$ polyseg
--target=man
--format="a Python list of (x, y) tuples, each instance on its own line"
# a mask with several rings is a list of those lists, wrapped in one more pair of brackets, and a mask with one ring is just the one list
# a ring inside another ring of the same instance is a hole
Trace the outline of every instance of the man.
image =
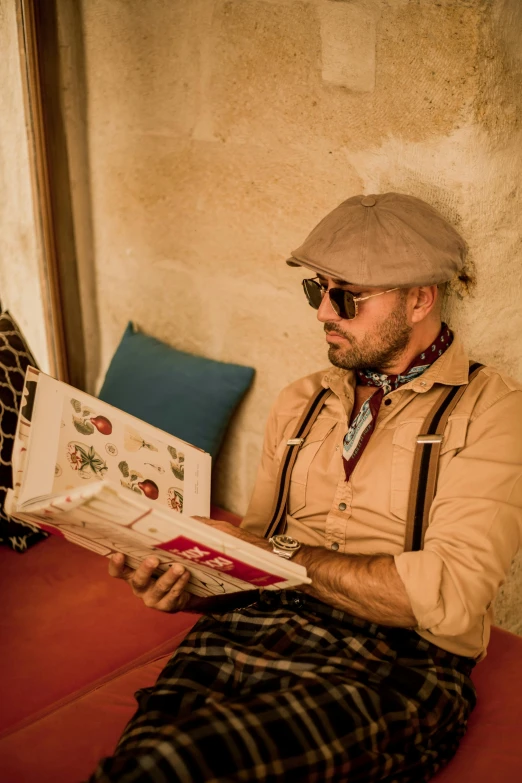
[[(476, 699), (469, 672), (486, 651), (491, 621), (491, 604), (518, 547), (522, 529), (522, 386), (487, 367), (469, 382), (469, 362), (462, 345), (441, 320), (441, 292), (446, 282), (463, 271), (465, 244), (457, 232), (430, 205), (410, 196), (389, 193), (348, 199), (319, 223), (288, 263), (309, 268), (316, 276), (303, 282), (305, 293), (325, 330), (331, 369), (297, 381), (282, 392), (270, 415), (257, 483), (241, 530), (210, 519), (208, 523), (305, 566), (313, 583), (295, 591), (263, 592), (253, 606), (200, 620), (164, 671), (155, 687), (138, 693), (139, 708), (112, 758), (101, 763), (93, 781), (401, 781), (428, 781), (454, 754)], [(421, 426), (444, 388), (467, 385), (444, 430), (436, 491), (422, 550), (405, 551), (405, 530), (415, 445)], [(164, 611), (192, 610), (198, 603), (184, 591), (189, 573), (178, 565), (154, 582), (155, 559), (147, 560), (133, 573), (116, 557), (110, 567), (113, 576), (125, 579), (146, 604)], [(284, 540), (264, 538), (270, 518), (278, 470), (283, 453), (309, 400), (322, 386), (331, 392), (301, 447), (290, 480)]]

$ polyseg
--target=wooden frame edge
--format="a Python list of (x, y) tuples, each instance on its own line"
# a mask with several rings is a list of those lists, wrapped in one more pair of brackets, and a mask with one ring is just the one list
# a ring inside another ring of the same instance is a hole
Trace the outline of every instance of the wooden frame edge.
[(52, 215), (51, 189), (48, 166), (47, 145), (43, 115), (41, 80), (40, 79), (38, 42), (36, 34), (34, 0), (17, 0), (17, 21), (26, 130), (28, 143), (34, 213), (38, 231), (38, 264), (48, 350), (51, 374), (60, 380), (69, 382), (69, 369), (68, 364), (56, 240)]

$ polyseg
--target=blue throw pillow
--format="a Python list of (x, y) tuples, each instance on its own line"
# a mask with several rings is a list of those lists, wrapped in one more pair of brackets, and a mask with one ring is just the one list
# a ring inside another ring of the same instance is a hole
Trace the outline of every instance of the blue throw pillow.
[(216, 361), (179, 351), (158, 340), (138, 331), (129, 323), (108, 369), (99, 398), (155, 426), (208, 452), (214, 459), (219, 450), (226, 428), (235, 409), (251, 384), (254, 373), (254, 368)]

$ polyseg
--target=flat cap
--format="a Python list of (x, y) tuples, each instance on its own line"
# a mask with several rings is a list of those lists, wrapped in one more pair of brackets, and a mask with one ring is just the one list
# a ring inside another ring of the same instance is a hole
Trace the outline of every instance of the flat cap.
[(438, 284), (450, 280), (463, 269), (467, 245), (454, 227), (434, 208), (419, 198), (403, 194), (390, 192), (378, 195), (355, 196), (343, 202), (323, 219), (311, 232), (300, 247), (293, 251), (287, 263), (292, 266), (303, 266), (332, 277), (362, 286), (375, 287), (403, 287)]

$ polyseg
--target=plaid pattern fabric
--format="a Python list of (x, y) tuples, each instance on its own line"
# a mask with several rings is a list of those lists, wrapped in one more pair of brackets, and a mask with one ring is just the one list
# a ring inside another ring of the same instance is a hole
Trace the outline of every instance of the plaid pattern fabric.
[(453, 756), (466, 727), (468, 716), (475, 704), (475, 692), (469, 677), (474, 662), (432, 646), (412, 631), (386, 628), (360, 620), (294, 591), (271, 593), (265, 590), (260, 601), (246, 609), (200, 620), (165, 668), (154, 687), (137, 692), (138, 710), (126, 729), (113, 756), (102, 761), (90, 782), (146, 783), (259, 781), (292, 783), (354, 782), (419, 783), (426, 781)]

